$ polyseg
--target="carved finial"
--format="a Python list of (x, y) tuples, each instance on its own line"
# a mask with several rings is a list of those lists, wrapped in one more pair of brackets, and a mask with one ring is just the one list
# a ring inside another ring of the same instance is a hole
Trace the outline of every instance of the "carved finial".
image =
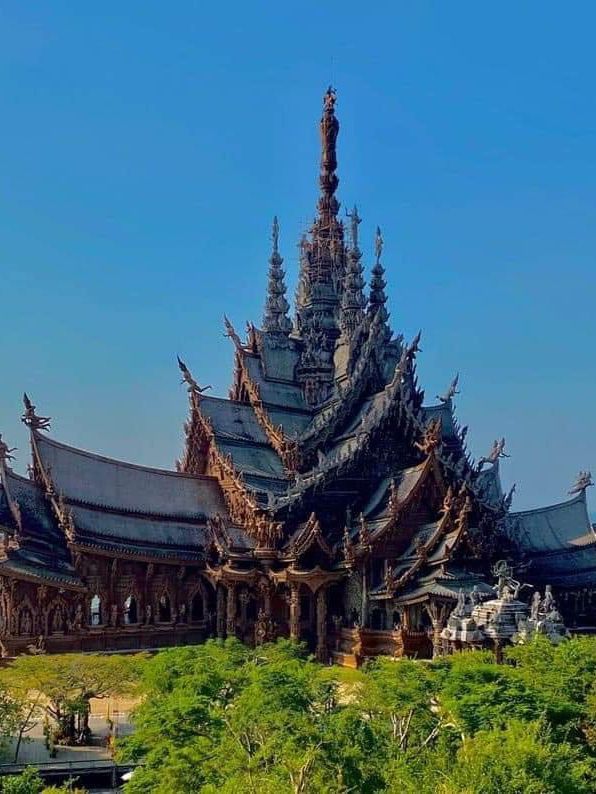
[(358, 214), (358, 210), (355, 204), (351, 212), (346, 210), (346, 215), (350, 220), (352, 242), (352, 246), (354, 249), (358, 249), (358, 227), (362, 221), (361, 217)]
[(593, 486), (592, 476), (590, 471), (580, 471), (576, 479), (575, 483), (569, 491), (569, 495), (573, 495), (579, 493), (584, 493), (588, 487)]
[(459, 381), (459, 373), (457, 373), (455, 377), (451, 383), (447, 391), (444, 395), (437, 395), (437, 399), (443, 404), (447, 403), (456, 395), (460, 393), (457, 388)]
[(11, 454), (18, 448), (9, 448), (7, 444), (2, 440), (2, 434), (0, 434), (0, 463), (5, 464), (10, 461), (14, 461), (15, 457)]
[(324, 108), (325, 112), (334, 112), (334, 109), (337, 97), (337, 93), (335, 89), (330, 85), (327, 90), (323, 98)]
[(22, 416), (22, 422), (32, 430), (50, 430), (50, 417), (37, 416), (36, 411), (36, 406), (31, 401), (26, 393), (23, 394), (23, 399), (25, 410)]
[(187, 385), (189, 394), (193, 396), (199, 397), (207, 390), (212, 388), (212, 386), (208, 385), (204, 387), (200, 387), (193, 377), (185, 363), (177, 356), (178, 365), (182, 375), (182, 384), (186, 383)]
[(376, 260), (377, 264), (380, 264), (380, 260), (382, 255), (384, 242), (381, 233), (380, 227), (378, 225), (376, 229), (375, 242), (375, 252)]

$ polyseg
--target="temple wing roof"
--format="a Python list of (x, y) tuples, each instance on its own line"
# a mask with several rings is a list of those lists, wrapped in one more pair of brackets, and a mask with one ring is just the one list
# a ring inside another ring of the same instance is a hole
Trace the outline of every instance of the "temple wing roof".
[[(222, 440), (227, 439), (241, 442), (245, 441), (270, 446), (265, 430), (258, 421), (253, 408), (250, 404), (232, 400), (210, 397), (201, 397), (201, 412), (210, 422), (217, 437)], [(267, 412), (273, 424), (282, 426), (286, 435), (290, 435), (301, 432), (310, 422), (309, 415), (278, 407), (273, 408), (269, 407)]]
[[(7, 471), (6, 482), (11, 498), (18, 503), (21, 514), (23, 530), (19, 534), (19, 548), (9, 550), (7, 558), (0, 562), (0, 570), (50, 582), (58, 582), (71, 586), (82, 587), (82, 583), (74, 571), (63, 535), (57, 526), (49, 504), (40, 488), (29, 480)], [(14, 531), (16, 528), (9, 509), (5, 490), (0, 485), (0, 524)]]
[(119, 544), (131, 544), (135, 546), (160, 546), (171, 547), (177, 551), (194, 553), (205, 548), (209, 541), (206, 527), (174, 520), (156, 520), (135, 516), (108, 512), (101, 510), (77, 506), (73, 506), (71, 510), (77, 530), (77, 539), (86, 536), (93, 537), (95, 543), (101, 536), (107, 541), (115, 541)]
[(276, 338), (267, 332), (260, 332), (261, 363), (263, 375), (268, 379), (295, 383), (295, 371), (300, 359), (300, 353), (295, 343), (290, 339), (284, 339), (282, 343)]
[(531, 553), (541, 553), (568, 549), (596, 542), (596, 535), (589, 519), (585, 492), (563, 503), (537, 509), (510, 513), (510, 526), (515, 539), (523, 549)]
[(56, 491), (62, 494), (68, 501), (109, 508), (119, 511), (199, 520), (226, 512), (219, 486), (214, 478), (195, 476), (164, 470), (148, 468), (107, 458), (67, 446), (38, 433), (34, 433), (34, 445), (44, 470), (51, 479)]
[(422, 406), (422, 411), (425, 423), (433, 420), (440, 419), (443, 435), (445, 439), (455, 438), (456, 431), (453, 414), (453, 409), (451, 401), (439, 405), (427, 406)]
[(369, 500), (362, 511), (365, 517), (373, 519), (379, 516), (382, 516), (388, 503), (389, 492), (392, 481), (395, 483), (395, 497), (399, 503), (405, 502), (409, 496), (417, 485), (425, 470), (426, 460), (416, 466), (404, 469), (397, 473), (394, 478), (385, 478), (378, 484), (377, 488), (373, 491)]
[(301, 386), (297, 383), (284, 380), (274, 380), (264, 374), (260, 357), (243, 352), (245, 366), (251, 379), (259, 388), (261, 398), (265, 404), (288, 408), (297, 411), (301, 411), (308, 415), (308, 408), (305, 402)]

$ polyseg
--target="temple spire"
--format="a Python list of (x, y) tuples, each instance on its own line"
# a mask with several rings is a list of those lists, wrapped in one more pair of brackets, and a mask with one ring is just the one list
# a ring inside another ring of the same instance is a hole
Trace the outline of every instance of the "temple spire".
[(288, 335), (292, 329), (292, 325), (288, 315), (289, 305), (286, 299), (285, 273), (282, 267), (283, 259), (279, 253), (279, 226), (277, 217), (274, 217), (272, 228), (272, 252), (269, 262), (269, 268), (267, 294), (263, 319), (263, 330), (270, 333)]
[(351, 247), (347, 254), (346, 274), (344, 279), (340, 321), (341, 330), (348, 337), (352, 335), (364, 318), (364, 308), (366, 303), (363, 291), (364, 287), (363, 272), (361, 261), (362, 254), (358, 246), (358, 227), (361, 222), (356, 205), (353, 210), (347, 213), (351, 223)]
[(378, 314), (378, 319), (387, 326), (389, 315), (385, 306), (387, 301), (387, 297), (385, 292), (386, 282), (384, 278), (385, 270), (381, 263), (381, 258), (383, 250), (383, 240), (380, 228), (377, 227), (375, 239), (375, 253), (376, 261), (372, 271), (368, 309), (368, 315), (372, 321)]
[(320, 124), (321, 152), (319, 180), (320, 192), (315, 219), (307, 237), (300, 244), (300, 270), (296, 300), (296, 330), (303, 344), (297, 375), (302, 384), (307, 403), (314, 406), (326, 400), (333, 391), (333, 355), (336, 341), (340, 335), (339, 323), (347, 261), (343, 224), (338, 219), (339, 203), (335, 195), (339, 181), (336, 172), (337, 165), (336, 144), (340, 125), (335, 115), (336, 91), (330, 87), (323, 97), (323, 113)]

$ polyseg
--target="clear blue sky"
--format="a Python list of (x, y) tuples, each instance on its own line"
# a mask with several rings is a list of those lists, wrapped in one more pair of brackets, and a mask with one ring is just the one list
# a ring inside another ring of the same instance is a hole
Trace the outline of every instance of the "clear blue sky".
[(278, 214), (291, 294), (297, 277), (297, 242), (315, 208), (321, 94), (331, 80), (338, 88), (340, 197), (346, 207), (356, 202), (364, 219), (360, 232), (369, 266), (376, 223), (383, 229), (393, 328), (410, 336), (424, 329), (419, 369), (428, 396), (434, 397), (459, 369), (462, 389), (456, 405), (476, 456), (487, 451), (495, 437), (505, 435), (512, 458), (503, 467), (505, 485), (518, 481), (517, 508), (563, 499), (579, 468), (596, 467), (595, 276), (596, 240), (596, 103), (594, 99), (596, 7), (588, 2), (415, 3), (295, 2), (10, 2), (0, 5), (0, 263), (2, 307), (0, 429), (19, 449), (18, 469), (23, 470), (28, 456), (26, 435), (19, 421), (23, 389), (53, 421), (52, 435), (67, 442), (141, 463), (170, 466), (181, 449), (186, 402), (174, 355), (184, 356), (197, 378), (225, 396), (231, 380), (232, 353), (220, 320), (225, 310), (240, 329), (247, 318), (261, 319), (272, 216)]

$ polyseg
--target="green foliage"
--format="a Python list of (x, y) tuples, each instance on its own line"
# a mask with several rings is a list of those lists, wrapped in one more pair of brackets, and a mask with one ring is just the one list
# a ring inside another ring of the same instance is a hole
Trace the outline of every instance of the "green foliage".
[(138, 682), (146, 655), (67, 654), (61, 655), (42, 655), (19, 656), (9, 666), (0, 670), (0, 688), (10, 692), (11, 697), (22, 704), (28, 704), (30, 709), (36, 709), (40, 703), (56, 725), (56, 737), (74, 740), (75, 717), (85, 726), (89, 713), (91, 699), (131, 693)]
[(60, 786), (53, 786), (45, 787), (42, 779), (39, 773), (35, 767), (27, 767), (20, 775), (11, 775), (0, 779), (0, 790), (1, 794), (67, 794), (86, 794), (86, 790), (78, 787), (74, 787), (67, 782)]
[(11, 690), (0, 682), (0, 755), (5, 756), (12, 737), (18, 734), (21, 725), (27, 714), (26, 703), (18, 692)]
[(0, 791), (4, 794), (40, 794), (45, 786), (36, 768), (32, 767), (28, 767), (24, 772), (18, 775), (12, 775), (2, 778)]
[[(12, 699), (31, 691), (42, 692), (50, 714), (70, 715), (86, 710), (90, 697), (135, 690), (141, 697), (134, 713), (135, 733), (118, 744), (119, 761), (140, 762), (125, 790), (129, 794), (238, 794), (377, 794), (588, 794), (596, 789), (596, 638), (583, 637), (555, 646), (540, 638), (531, 644), (508, 650), (506, 665), (496, 665), (490, 653), (467, 652), (429, 662), (380, 658), (356, 672), (316, 665), (303, 646), (285, 640), (251, 650), (235, 640), (166, 650), (151, 657), (100, 656), (25, 657), (0, 673), (0, 721), (10, 733)], [(3, 779), (0, 793), (37, 794), (44, 789), (34, 770), (22, 776)]]

